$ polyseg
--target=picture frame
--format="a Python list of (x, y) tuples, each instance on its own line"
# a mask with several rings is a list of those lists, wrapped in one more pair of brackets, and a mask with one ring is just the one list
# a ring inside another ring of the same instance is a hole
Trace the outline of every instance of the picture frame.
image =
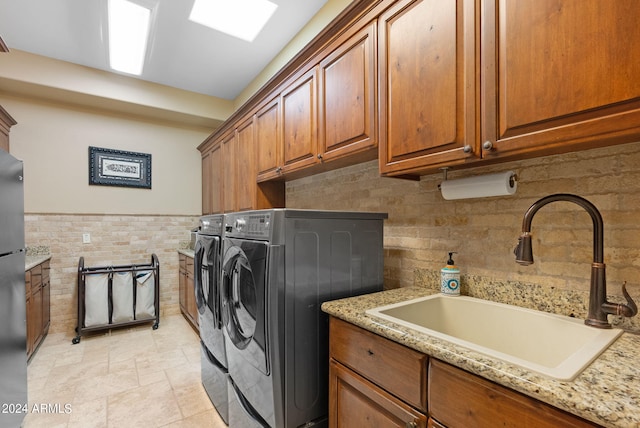
[(151, 154), (132, 152), (89, 146), (89, 185), (97, 185), (130, 187), (151, 189)]

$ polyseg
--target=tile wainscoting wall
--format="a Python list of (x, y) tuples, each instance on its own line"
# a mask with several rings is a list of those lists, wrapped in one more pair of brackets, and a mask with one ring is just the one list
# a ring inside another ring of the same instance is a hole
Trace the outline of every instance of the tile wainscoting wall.
[[(530, 205), (541, 197), (555, 193), (572, 193), (585, 197), (597, 206), (603, 217), (608, 290), (613, 300), (621, 300), (620, 286), (626, 281), (630, 293), (640, 304), (640, 142), (618, 146), (449, 172), (450, 179), (514, 170), (519, 178), (517, 193), (512, 196), (449, 201), (443, 199), (438, 189), (442, 174), (424, 176), (418, 181), (379, 177), (377, 161), (366, 163), (289, 182), (286, 187), (287, 206), (293, 208), (356, 210), (388, 212), (389, 218), (385, 222), (385, 289), (416, 285), (437, 288), (439, 269), (444, 266), (448, 251), (457, 251), (456, 262), (462, 270), (462, 293), (529, 307), (585, 318), (593, 253), (592, 220), (583, 209), (572, 203), (556, 202), (546, 206), (537, 213), (532, 224), (535, 264), (527, 267), (516, 265), (513, 250), (520, 234), (523, 215)], [(640, 332), (639, 316), (625, 322), (625, 327)]]
[[(84, 256), (86, 266), (124, 265), (135, 263), (150, 263), (152, 253), (157, 254), (160, 264), (160, 315), (178, 314), (180, 310), (178, 299), (178, 258), (176, 250), (180, 244), (190, 239), (189, 231), (198, 225), (198, 216), (106, 215), (77, 214), (32, 214), (26, 213), (25, 218), (26, 245), (30, 247), (41, 246), (49, 247), (51, 256), (51, 332), (70, 332), (76, 327), (77, 309), (77, 274), (79, 257)], [(82, 244), (82, 233), (91, 233), (91, 244)]]

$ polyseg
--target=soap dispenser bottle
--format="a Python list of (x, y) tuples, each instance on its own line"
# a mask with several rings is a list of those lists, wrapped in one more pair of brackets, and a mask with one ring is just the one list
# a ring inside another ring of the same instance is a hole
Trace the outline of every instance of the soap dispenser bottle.
[(454, 261), (452, 257), (455, 252), (449, 252), (449, 258), (445, 267), (441, 269), (441, 293), (446, 295), (453, 296), (460, 296), (460, 269), (456, 266)]

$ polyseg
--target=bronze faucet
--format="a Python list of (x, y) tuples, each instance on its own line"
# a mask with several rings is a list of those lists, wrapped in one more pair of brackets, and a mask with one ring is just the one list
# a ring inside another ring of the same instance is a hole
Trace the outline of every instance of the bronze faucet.
[(533, 257), (530, 231), (532, 219), (538, 210), (549, 203), (557, 201), (566, 201), (576, 203), (587, 211), (592, 218), (594, 235), (593, 242), (593, 261), (591, 269), (591, 282), (588, 315), (585, 321), (585, 325), (601, 328), (612, 328), (606, 315), (611, 314), (633, 317), (637, 314), (637, 306), (626, 290), (626, 281), (622, 286), (622, 292), (628, 304), (611, 303), (607, 301), (605, 265), (603, 255), (603, 223), (601, 215), (597, 208), (589, 201), (576, 195), (568, 194), (554, 194), (543, 198), (532, 204), (523, 217), (522, 234), (514, 251), (516, 262), (522, 265), (533, 265)]

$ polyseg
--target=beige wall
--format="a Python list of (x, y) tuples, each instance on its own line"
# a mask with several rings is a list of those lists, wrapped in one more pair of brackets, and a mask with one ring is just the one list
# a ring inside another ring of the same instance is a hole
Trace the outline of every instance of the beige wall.
[[(79, 256), (85, 257), (86, 266), (105, 266), (116, 264), (148, 263), (153, 252), (160, 259), (160, 314), (178, 313), (178, 258), (176, 250), (189, 238), (189, 230), (196, 226), (201, 209), (201, 158), (196, 148), (209, 134), (197, 128), (181, 127), (144, 119), (42, 100), (0, 96), (0, 103), (19, 123), (11, 129), (11, 153), (24, 161), (25, 179), (25, 234), (27, 247), (48, 246), (51, 256), (51, 331), (71, 334), (76, 324), (77, 270)], [(152, 189), (142, 189), (88, 185), (88, 149), (89, 145), (152, 154)], [(91, 244), (82, 244), (82, 233), (91, 233)]]
[[(389, 217), (385, 224), (385, 287), (392, 288), (416, 285), (437, 288), (439, 269), (444, 266), (448, 251), (458, 251), (456, 261), (463, 274), (463, 294), (473, 294), (480, 277), (490, 281), (488, 298), (497, 298), (502, 293), (513, 293), (517, 301), (509, 302), (551, 311), (559, 303), (533, 294), (538, 285), (547, 296), (564, 300), (570, 295), (585, 303), (588, 295), (592, 252), (592, 222), (588, 214), (574, 204), (558, 201), (541, 209), (534, 218), (532, 226), (535, 264), (526, 268), (514, 263), (513, 249), (520, 234), (523, 214), (531, 204), (541, 197), (554, 193), (574, 193), (588, 199), (598, 207), (604, 219), (605, 261), (607, 268), (609, 293), (619, 296), (622, 282), (627, 280), (630, 293), (640, 302), (640, 171), (640, 142), (613, 147), (451, 172), (449, 179), (512, 170), (516, 171), (520, 179), (515, 196), (451, 201), (444, 201), (437, 186), (442, 180), (442, 174), (427, 175), (415, 182), (392, 178), (381, 178), (375, 161), (286, 183), (287, 206), (297, 208), (361, 210), (389, 212)], [(587, 317), (583, 308), (574, 314), (581, 318)], [(640, 326), (636, 316), (633, 322)]]
[[(32, 213), (170, 214), (185, 214), (192, 215), (201, 213), (201, 162), (199, 153), (196, 148), (209, 134), (201, 130), (167, 125), (160, 123), (52, 102), (0, 96), (0, 102), (18, 123), (11, 131), (11, 153), (24, 161), (25, 175), (25, 212)], [(142, 189), (88, 185), (88, 146), (147, 153), (152, 155), (152, 189)]]

